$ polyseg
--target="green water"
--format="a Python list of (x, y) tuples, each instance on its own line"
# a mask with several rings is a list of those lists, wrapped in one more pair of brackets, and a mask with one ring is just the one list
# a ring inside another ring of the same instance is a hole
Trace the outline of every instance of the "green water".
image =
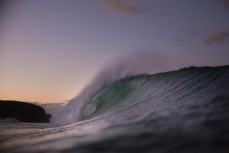
[(90, 104), (86, 106), (82, 113), (82, 119), (84, 119), (89, 118), (102, 113), (121, 102), (129, 93), (131, 90), (130, 81), (128, 80), (121, 80), (123, 81), (119, 81), (104, 88), (93, 98)]

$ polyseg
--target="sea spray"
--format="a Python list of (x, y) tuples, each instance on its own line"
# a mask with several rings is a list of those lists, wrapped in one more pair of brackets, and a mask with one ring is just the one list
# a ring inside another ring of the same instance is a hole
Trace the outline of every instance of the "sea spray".
[(51, 125), (56, 126), (67, 125), (79, 121), (83, 119), (82, 114), (82, 110), (86, 108), (86, 107), (92, 100), (95, 95), (103, 88), (113, 83), (114, 82), (127, 77), (142, 74), (152, 74), (156, 73), (163, 72), (175, 69), (180, 68), (185, 65), (184, 62), (176, 59), (166, 58), (163, 54), (147, 51), (148, 52), (137, 52), (130, 55), (127, 55), (121, 58), (118, 58), (104, 65), (107, 66), (101, 69), (103, 70), (99, 72), (95, 78), (85, 89), (81, 91), (79, 95), (69, 101), (65, 108), (57, 115), (51, 118)]

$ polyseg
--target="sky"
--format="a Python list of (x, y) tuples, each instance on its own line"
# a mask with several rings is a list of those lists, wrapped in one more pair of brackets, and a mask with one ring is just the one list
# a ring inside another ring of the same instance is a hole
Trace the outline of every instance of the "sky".
[(62, 102), (70, 99), (77, 95), (96, 75), (106, 63), (116, 58), (128, 55), (137, 52), (156, 52), (168, 58), (175, 58), (195, 66), (210, 66), (229, 65), (229, 0), (109, 0), (8, 0), (0, 5), (0, 99), (5, 100), (16, 100), (32, 102)]

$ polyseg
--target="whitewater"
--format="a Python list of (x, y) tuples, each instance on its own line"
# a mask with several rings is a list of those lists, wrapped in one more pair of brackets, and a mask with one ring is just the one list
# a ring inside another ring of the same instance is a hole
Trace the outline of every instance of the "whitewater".
[(160, 73), (152, 74), (122, 73), (118, 77), (111, 73), (99, 75), (94, 83), (87, 88), (78, 96), (72, 99), (61, 112), (52, 118), (50, 124), (26, 123), (0, 123), (0, 151), (6, 153), (20, 153), (24, 152), (39, 153), (46, 152), (50, 153), (63, 152), (67, 153), (80, 152), (86, 153), (91, 152), (148, 152), (161, 153), (174, 152), (189, 153), (193, 152), (208, 153), (229, 153), (229, 147), (229, 66), (220, 66), (216, 67), (191, 67)]

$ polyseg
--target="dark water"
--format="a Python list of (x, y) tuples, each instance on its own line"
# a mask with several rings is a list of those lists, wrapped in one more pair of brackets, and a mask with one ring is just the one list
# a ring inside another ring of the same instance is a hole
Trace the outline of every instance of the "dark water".
[[(65, 152), (69, 153), (78, 152), (142, 152), (165, 153), (170, 152), (191, 153), (195, 152), (202, 153), (229, 153), (229, 66), (222, 66), (220, 67), (192, 67), (183, 69), (176, 71), (163, 73), (152, 75), (142, 75), (130, 77), (103, 87), (91, 98), (89, 102), (82, 107), (78, 117), (81, 121), (73, 124), (57, 127), (52, 127), (48, 124), (5, 123), (0, 124), (0, 131), (1, 151), (6, 153), (27, 152)], [(68, 106), (62, 115), (60, 121), (66, 118), (68, 121), (69, 115), (74, 115), (74, 108), (70, 109), (67, 115)]]

